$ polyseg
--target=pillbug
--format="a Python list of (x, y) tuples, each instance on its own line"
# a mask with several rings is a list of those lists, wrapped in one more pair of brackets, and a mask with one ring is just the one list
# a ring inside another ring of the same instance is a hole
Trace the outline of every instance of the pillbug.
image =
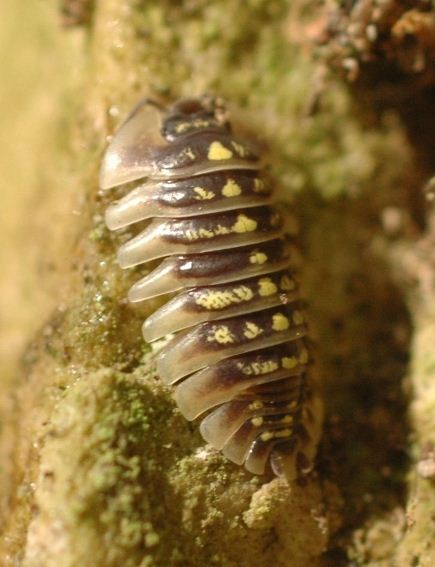
[(271, 183), (262, 174), (263, 164), (252, 145), (233, 135), (226, 108), (219, 99), (206, 96), (195, 99), (181, 99), (168, 107), (147, 99), (140, 102), (115, 134), (104, 156), (100, 176), (101, 189), (107, 189), (133, 182), (138, 184), (106, 210), (106, 225), (113, 231), (148, 220), (144, 230), (120, 247), (117, 261), (123, 269), (160, 259), (159, 265), (134, 285), (127, 295), (132, 303), (167, 294), (172, 296), (144, 322), (143, 331), (145, 340), (151, 342), (168, 335), (173, 337), (156, 355), (158, 375), (165, 383), (172, 386), (175, 400), (182, 414), (190, 421), (201, 416), (200, 430), (204, 439), (230, 459), (255, 474), (263, 474), (270, 467), (276, 475), (293, 479), (311, 470), (320, 433), (321, 407), (313, 384), (304, 313), (291, 267), (292, 256), (280, 214), (275, 207)]

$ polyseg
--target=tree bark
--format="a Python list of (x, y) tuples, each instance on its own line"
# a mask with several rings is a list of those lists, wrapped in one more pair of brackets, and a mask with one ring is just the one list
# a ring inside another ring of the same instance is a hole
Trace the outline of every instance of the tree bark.
[[(433, 565), (435, 504), (433, 351), (435, 312), (434, 222), (421, 190), (433, 167), (427, 142), (429, 125), (419, 133), (416, 121), (431, 117), (431, 75), (391, 83), (404, 98), (415, 83), (419, 103), (411, 108), (388, 89), (381, 102), (370, 93), (382, 83), (380, 70), (397, 66), (388, 42), (398, 41), (391, 30), (404, 13), (392, 1), (382, 23), (382, 45), (373, 47), (379, 66), (366, 65), (364, 48), (355, 75), (349, 76), (349, 54), (339, 50), (349, 17), (375, 38), (366, 3), (357, 2), (351, 15), (329, 2), (322, 9), (307, 0), (189, 1), (102, 0), (65, 6), (56, 20), (52, 6), (34, 18), (30, 28), (10, 38), (7, 48), (23, 45), (51, 64), (45, 75), (32, 74), (28, 81), (50, 109), (41, 115), (41, 104), (29, 103), (29, 127), (37, 131), (24, 149), (37, 148), (38, 162), (19, 183), (31, 187), (24, 198), (13, 206), (20, 227), (34, 210), (25, 239), (16, 242), (16, 253), (31, 259), (30, 298), (11, 294), (11, 309), (32, 310), (31, 328), (41, 327), (27, 346), (19, 372), (10, 355), (8, 387), (15, 400), (3, 409), (2, 455), (8, 464), (2, 473), (2, 564), (30, 567), (72, 566), (182, 567), (309, 567), (346, 564), (386, 566)], [(134, 309), (125, 300), (127, 290), (139, 274), (121, 272), (114, 259), (119, 240), (104, 227), (103, 213), (113, 195), (98, 191), (98, 167), (107, 139), (137, 99), (145, 95), (167, 99), (213, 91), (231, 102), (235, 121), (265, 142), (272, 175), (287, 211), (298, 220), (303, 261), (301, 274), (322, 381), (327, 415), (316, 470), (305, 482), (292, 485), (271, 477), (255, 478), (203, 444), (196, 427), (183, 420), (155, 373), (150, 347), (142, 343), (140, 328), (144, 317), (156, 307), (155, 300)], [(424, 7), (424, 53), (429, 66), (434, 38), (431, 7)], [(22, 5), (7, 2), (11, 29)], [(19, 231), (9, 225), (5, 236), (15, 238)], [(68, 14), (67, 29), (60, 29), (61, 14)], [(56, 127), (45, 128), (54, 114)], [(78, 17), (83, 4), (86, 17)]]

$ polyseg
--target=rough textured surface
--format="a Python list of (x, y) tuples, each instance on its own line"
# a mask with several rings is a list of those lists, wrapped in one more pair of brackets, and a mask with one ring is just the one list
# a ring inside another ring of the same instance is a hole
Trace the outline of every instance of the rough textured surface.
[[(20, 114), (11, 115), (6, 129), (12, 138), (0, 141), (8, 217), (0, 226), (15, 248), (2, 248), (2, 265), (9, 267), (0, 294), (6, 317), (0, 329), (4, 336), (5, 384), (15, 395), (2, 401), (1, 461), (9, 464), (1, 469), (2, 564), (33, 567), (121, 565), (142, 567), (195, 566), (297, 567), (347, 564), (385, 566), (433, 565), (435, 493), (431, 472), (435, 426), (433, 409), (434, 263), (434, 225), (422, 196), (422, 185), (435, 170), (427, 143), (428, 127), (418, 131), (419, 120), (430, 122), (430, 104), (398, 105), (385, 98), (380, 105), (365, 94), (377, 79), (361, 64), (361, 82), (350, 90), (359, 104), (352, 105), (345, 85), (324, 74), (333, 59), (315, 45), (325, 29), (325, 16), (309, 3), (266, 0), (193, 2), (113, 0), (96, 1), (92, 21), (86, 29), (62, 31), (54, 2), (31, 10), (33, 19), (22, 26), (23, 1), (7, 0), (0, 30), (2, 54), (15, 47), (20, 66), (30, 72), (17, 78), (9, 67), (8, 106), (20, 96), (25, 103)], [(276, 480), (252, 477), (203, 446), (195, 427), (185, 422), (154, 375), (148, 347), (140, 339), (140, 324), (154, 302), (133, 309), (124, 302), (126, 290), (139, 273), (122, 273), (114, 263), (115, 238), (105, 230), (101, 214), (111, 198), (99, 195), (96, 178), (104, 141), (134, 101), (143, 94), (165, 97), (214, 91), (234, 102), (241, 123), (269, 144), (272, 174), (301, 227), (301, 247), (304, 258), (303, 286), (308, 299), (328, 413), (317, 471), (306, 485), (287, 487)], [(432, 55), (431, 4), (422, 2), (406, 20), (418, 21), (418, 40), (429, 62)], [(390, 52), (388, 33), (376, 56), (390, 65), (400, 47)], [(349, 16), (327, 3), (327, 21), (334, 10), (335, 29), (343, 29)], [(427, 82), (414, 81), (421, 101), (430, 101), (431, 75), (427, 73)], [(38, 328), (22, 359), (20, 372), (16, 361), (25, 337)], [(390, 1), (391, 10), (404, 20), (406, 10)], [(406, 68), (405, 89), (414, 84), (413, 71)], [(19, 131), (27, 132), (19, 144), (10, 144)], [(23, 275), (20, 257), (30, 269)], [(365, 22), (355, 10), (351, 18)]]

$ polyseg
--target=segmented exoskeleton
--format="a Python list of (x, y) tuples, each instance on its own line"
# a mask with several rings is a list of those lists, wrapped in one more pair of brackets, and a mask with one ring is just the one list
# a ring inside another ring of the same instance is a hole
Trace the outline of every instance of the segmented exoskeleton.
[(119, 249), (118, 260), (121, 267), (126, 268), (164, 257), (160, 265), (129, 289), (129, 301), (138, 302), (164, 294), (176, 294), (144, 322), (143, 333), (146, 341), (153, 341), (169, 334), (176, 334), (157, 355), (158, 374), (166, 384), (174, 385), (174, 397), (181, 412), (189, 421), (206, 414), (199, 427), (204, 439), (234, 462), (245, 466), (252, 473), (263, 474), (269, 462), (274, 473), (291, 479), (311, 470), (320, 428), (320, 404), (309, 375), (310, 357), (306, 342), (306, 324), (294, 277), (289, 269), (292, 259), (280, 214), (271, 204), (273, 200), (271, 185), (261, 174), (262, 164), (251, 145), (233, 136), (224, 105), (212, 97), (182, 99), (167, 108), (146, 99), (137, 106), (114, 136), (104, 157), (101, 172), (101, 188), (106, 189), (142, 179), (131, 192), (108, 208), (105, 220), (112, 231), (146, 219), (154, 218), (143, 231)]

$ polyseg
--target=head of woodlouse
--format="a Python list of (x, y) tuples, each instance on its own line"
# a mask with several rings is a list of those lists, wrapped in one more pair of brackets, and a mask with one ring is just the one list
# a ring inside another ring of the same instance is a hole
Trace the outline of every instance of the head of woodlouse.
[[(144, 178), (159, 179), (173, 179), (227, 169), (259, 169), (259, 159), (250, 143), (232, 138), (226, 110), (221, 100), (210, 96), (205, 96), (197, 99), (182, 99), (171, 106), (165, 107), (153, 100), (145, 98), (136, 105), (114, 136), (103, 158), (100, 174), (100, 185), (102, 189), (108, 189), (126, 183)], [(213, 156), (209, 158), (211, 148)]]
[(169, 141), (174, 141), (178, 138), (203, 130), (222, 132), (230, 132), (230, 124), (228, 118), (228, 113), (226, 107), (221, 99), (210, 95), (205, 95), (199, 98), (186, 98), (180, 99), (173, 104), (168, 110), (162, 125), (162, 135)]
[(186, 419), (202, 418), (200, 430), (204, 439), (230, 459), (255, 474), (262, 474), (268, 469), (291, 480), (311, 470), (320, 433), (321, 403), (310, 387), (309, 367), (310, 360), (303, 309), (290, 268), (292, 263), (282, 219), (273, 205), (272, 185), (261, 174), (262, 163), (252, 143), (232, 134), (225, 105), (215, 96), (203, 96), (198, 98), (183, 98), (167, 107), (145, 98), (133, 110), (115, 134), (103, 159), (100, 181), (104, 190), (133, 181), (139, 182), (126, 196), (109, 207), (106, 213), (107, 226), (113, 230), (152, 218), (143, 231), (120, 247), (117, 260), (123, 269), (161, 258), (161, 264), (129, 290), (129, 300), (136, 302), (169, 293), (177, 294), (148, 318), (144, 325), (144, 338), (150, 342), (172, 335), (170, 342), (156, 353), (159, 378), (174, 389), (175, 402)]

